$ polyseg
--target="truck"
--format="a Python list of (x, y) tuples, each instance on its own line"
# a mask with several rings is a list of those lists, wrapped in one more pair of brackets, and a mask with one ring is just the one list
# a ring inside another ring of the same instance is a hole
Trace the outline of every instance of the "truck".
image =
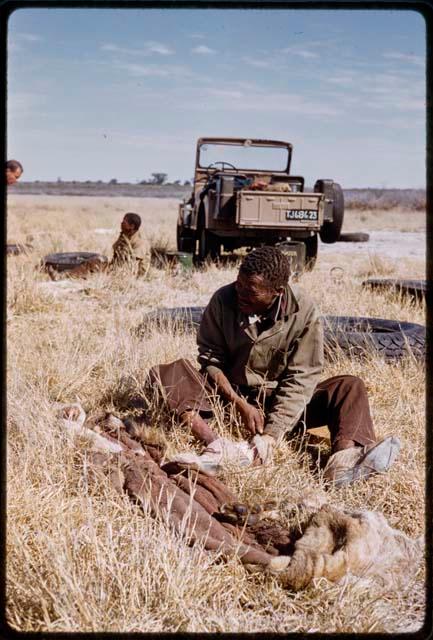
[(264, 139), (220, 137), (202, 137), (197, 140), (194, 178), (191, 196), (185, 198), (179, 205), (177, 223), (177, 248), (179, 252), (194, 253), (199, 262), (219, 259), (222, 249), (231, 252), (242, 247), (252, 248), (263, 245), (279, 245), (291, 254), (290, 247), (306, 269), (311, 269), (316, 261), (318, 250), (318, 236), (324, 244), (338, 241), (344, 218), (344, 198), (341, 186), (331, 179), (317, 179), (312, 190), (305, 191), (304, 177), (290, 174), (293, 145), (288, 142)]

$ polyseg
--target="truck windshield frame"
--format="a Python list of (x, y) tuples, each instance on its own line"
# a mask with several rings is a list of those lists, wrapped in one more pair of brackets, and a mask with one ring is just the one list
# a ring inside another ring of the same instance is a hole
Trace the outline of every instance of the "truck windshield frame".
[(288, 146), (267, 144), (255, 144), (248, 140), (244, 143), (216, 142), (204, 142), (199, 146), (198, 151), (197, 166), (201, 169), (206, 169), (210, 166), (216, 164), (215, 169), (221, 168), (223, 162), (226, 166), (224, 170), (234, 170), (228, 165), (233, 165), (237, 171), (267, 171), (273, 173), (287, 173), (290, 161), (290, 151)]

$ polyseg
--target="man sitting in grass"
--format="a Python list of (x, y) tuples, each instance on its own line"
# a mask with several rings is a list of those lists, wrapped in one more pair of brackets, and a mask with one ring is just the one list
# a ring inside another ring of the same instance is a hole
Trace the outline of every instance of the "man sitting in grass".
[(151, 368), (150, 379), (159, 382), (168, 405), (191, 429), (192, 433), (209, 445), (202, 458), (187, 453), (185, 459), (203, 470), (216, 468), (211, 462), (213, 454), (220, 453), (216, 443), (220, 440), (206, 421), (212, 414), (211, 396), (216, 394), (235, 407), (243, 423), (253, 437), (251, 447), (262, 462), (270, 461), (275, 446), (288, 434), (327, 425), (331, 436), (331, 455), (324, 473), (326, 479), (341, 484), (388, 469), (399, 450), (399, 439), (390, 437), (377, 443), (364, 382), (359, 378), (349, 375), (340, 375), (321, 381), (323, 366), (323, 329), (317, 310), (308, 296), (295, 286), (289, 286), (290, 266), (287, 256), (277, 248), (266, 246), (252, 251), (242, 261), (236, 281), (217, 290), (205, 309), (198, 333), (199, 372), (185, 359)]
[[(145, 275), (149, 269), (150, 263), (150, 253), (147, 241), (141, 235), (139, 231), (141, 224), (141, 218), (137, 213), (126, 213), (121, 223), (121, 231), (119, 236), (113, 245), (113, 256), (110, 262), (106, 263), (102, 262), (100, 258), (94, 258), (89, 260), (62, 274), (75, 278), (79, 278), (98, 271), (112, 270), (127, 264), (132, 266), (136, 273), (137, 277)], [(52, 268), (48, 270), (49, 274), (52, 279), (57, 279), (63, 277)]]

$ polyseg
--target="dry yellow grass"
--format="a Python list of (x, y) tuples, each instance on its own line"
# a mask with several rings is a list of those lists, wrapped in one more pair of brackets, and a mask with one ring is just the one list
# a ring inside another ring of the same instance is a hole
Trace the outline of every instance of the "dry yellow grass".
[[(87, 411), (101, 407), (121, 413), (129, 397), (140, 391), (142, 378), (151, 365), (181, 357), (196, 358), (194, 337), (177, 333), (169, 337), (155, 330), (146, 340), (130, 333), (146, 312), (156, 307), (205, 304), (216, 288), (235, 279), (236, 267), (212, 267), (187, 274), (152, 269), (145, 280), (129, 280), (126, 273), (94, 275), (83, 284), (85, 290), (53, 295), (47, 276), (33, 269), (40, 258), (49, 251), (92, 250), (109, 253), (124, 211), (138, 211), (144, 220), (143, 230), (154, 245), (175, 246), (176, 201), (130, 199), (13, 197), (8, 201), (8, 241), (22, 241), (33, 234), (33, 254), (8, 258), (7, 375), (8, 406), (7, 529), (7, 607), (10, 626), (23, 631), (198, 632), (396, 632), (420, 628), (425, 610), (423, 573), (411, 576), (404, 586), (372, 587), (361, 580), (335, 585), (322, 580), (308, 590), (295, 594), (283, 590), (273, 578), (248, 574), (237, 560), (221, 563), (198, 547), (191, 549), (162, 522), (153, 519), (106, 486), (90, 486), (83, 471), (84, 453), (71, 445), (54, 424), (52, 402), (81, 400)], [(363, 362), (350, 360), (341, 355), (326, 364), (325, 377), (345, 372), (360, 375), (367, 383), (377, 435), (398, 434), (403, 445), (399, 460), (389, 474), (352, 487), (328, 491), (336, 506), (382, 510), (392, 525), (415, 537), (424, 531), (424, 368), (411, 359), (390, 366), (374, 356)], [(351, 258), (337, 253), (319, 258), (315, 271), (303, 275), (300, 284), (309, 290), (323, 314), (376, 316), (424, 323), (425, 308), (395, 295), (368, 292), (360, 286), (366, 272), (384, 272), (379, 259), (373, 266), (368, 255)], [(282, 445), (272, 467), (228, 474), (225, 479), (241, 498), (268, 499), (320, 486), (320, 479), (314, 468), (315, 447), (293, 442)], [(157, 416), (154, 424), (164, 431), (171, 451), (194, 446), (188, 434)], [(386, 274), (424, 278), (424, 261), (386, 261)], [(393, 213), (373, 214), (367, 223), (351, 218), (357, 230), (385, 228)], [(342, 279), (336, 280), (331, 272), (333, 265), (344, 268)], [(112, 234), (94, 233), (95, 229), (112, 229)], [(229, 433), (228, 426), (219, 425), (220, 432)]]

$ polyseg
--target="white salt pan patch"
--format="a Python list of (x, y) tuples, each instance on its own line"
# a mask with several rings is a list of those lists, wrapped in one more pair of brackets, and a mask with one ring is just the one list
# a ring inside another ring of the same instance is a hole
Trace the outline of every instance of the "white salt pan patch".
[(105, 228), (97, 228), (93, 230), (95, 234), (104, 235), (113, 234), (115, 233), (115, 229)]
[(373, 254), (399, 259), (400, 258), (418, 258), (425, 259), (426, 255), (426, 232), (379, 231), (369, 231), (370, 239), (368, 242), (357, 243), (351, 242), (340, 242), (332, 244), (328, 244), (320, 243), (319, 253), (324, 255), (332, 253), (355, 253), (367, 256)]

